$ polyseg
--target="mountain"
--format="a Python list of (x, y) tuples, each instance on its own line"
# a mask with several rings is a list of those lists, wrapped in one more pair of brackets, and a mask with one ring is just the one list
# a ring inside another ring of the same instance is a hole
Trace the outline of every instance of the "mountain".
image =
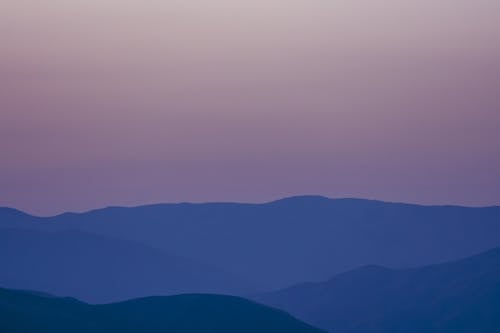
[(136, 242), (126, 241), (79, 231), (48, 232), (10, 229), (0, 229), (0, 285), (8, 288), (37, 290), (63, 296), (70, 296), (93, 302), (103, 302), (155, 295), (168, 295), (189, 292), (236, 293), (240, 294), (249, 291), (248, 286), (237, 278), (207, 265), (184, 258), (168, 255), (163, 252)]
[(412, 267), (449, 261), (474, 254), (500, 244), (500, 207), (473, 208), (450, 206), (424, 206), (354, 199), (331, 199), (315, 196), (304, 196), (288, 198), (264, 204), (212, 203), (200, 204), (162, 204), (129, 208), (111, 207), (83, 213), (69, 213), (47, 218), (34, 217), (10, 210), (0, 211), (0, 226), (50, 231), (78, 230), (141, 243), (180, 257), (185, 257), (217, 267), (246, 279), (261, 290), (279, 289), (304, 281), (322, 281), (336, 274), (367, 264), (373, 264), (397, 268)]
[(500, 247), (490, 251), (459, 261), (413, 269), (394, 270), (376, 266), (367, 266), (338, 275), (326, 282), (302, 284), (272, 293), (258, 296), (256, 300), (268, 305), (283, 309), (300, 319), (329, 331), (337, 333), (448, 333), (493, 333), (500, 332)]
[(204, 332), (231, 333), (235, 332), (244, 333), (321, 333), (322, 331), (297, 320), (285, 313), (244, 299), (230, 296), (191, 294), (166, 297), (154, 297), (131, 300), (126, 302), (102, 305), (90, 305), (73, 299), (65, 298), (44, 297), (28, 292), (0, 289), (0, 328), (3, 333), (61, 333), (71, 332), (76, 333), (141, 332), (154, 333), (158, 332), (195, 333)]

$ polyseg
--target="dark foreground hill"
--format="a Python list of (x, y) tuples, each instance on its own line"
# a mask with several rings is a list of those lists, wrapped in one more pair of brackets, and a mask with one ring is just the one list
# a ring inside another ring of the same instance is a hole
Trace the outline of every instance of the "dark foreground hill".
[(27, 292), (0, 289), (0, 332), (5, 333), (108, 333), (112, 332), (129, 333), (163, 333), (167, 332), (188, 333), (212, 332), (217, 333), (320, 333), (323, 332), (297, 320), (285, 313), (244, 299), (228, 296), (192, 294), (166, 297), (156, 297), (137, 299), (121, 303), (102, 305), (90, 305), (76, 300), (50, 297)]
[(237, 278), (214, 268), (188, 259), (170, 255), (163, 252), (136, 242), (126, 241), (79, 231), (48, 232), (6, 229), (0, 229), (0, 285), (7, 288), (37, 290), (61, 296), (69, 296), (95, 303), (123, 300), (138, 297), (187, 293), (220, 293), (241, 294), (248, 291), (246, 285)]
[(128, 208), (112, 207), (78, 214), (70, 213), (48, 218), (36, 218), (11, 209), (0, 210), (0, 226), (55, 231), (68, 230), (78, 230), (141, 243), (179, 257), (187, 258), (216, 267), (245, 279), (263, 290), (275, 290), (305, 281), (319, 281), (327, 279), (336, 274), (368, 264), (373, 264), (398, 268), (412, 267), (454, 260), (480, 252), (500, 244), (500, 207), (472, 208), (449, 206), (424, 206), (351, 199), (331, 199), (313, 196), (289, 198), (265, 204), (214, 203), (200, 204), (165, 204)]
[(338, 275), (327, 282), (304, 284), (257, 297), (262, 303), (280, 308), (307, 322), (332, 332), (341, 333), (500, 333), (500, 247), (492, 250), (460, 261), (414, 269), (395, 270), (374, 266), (368, 266)]

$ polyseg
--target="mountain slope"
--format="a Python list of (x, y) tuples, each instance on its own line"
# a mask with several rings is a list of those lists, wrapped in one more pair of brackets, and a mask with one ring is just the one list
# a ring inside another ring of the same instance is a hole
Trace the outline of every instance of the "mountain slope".
[(395, 270), (374, 266), (368, 266), (338, 275), (326, 282), (303, 284), (257, 297), (263, 303), (283, 309), (303, 320), (317, 326), (336, 333), (411, 333), (415, 332), (438, 333), (492, 333), (500, 331), (500, 247), (496, 249), (459, 261), (413, 269)]
[(136, 242), (125, 241), (78, 231), (46, 232), (9, 229), (0, 229), (0, 285), (9, 288), (38, 290), (62, 296), (70, 296), (93, 302), (103, 302), (155, 295), (166, 295), (191, 292), (241, 293), (248, 290), (245, 284), (235, 277), (203, 264), (179, 257), (168, 255), (163, 252)]
[(307, 196), (284, 199), (264, 204), (209, 203), (205, 204), (166, 204), (128, 208), (112, 207), (79, 214), (70, 213), (48, 218), (40, 218), (21, 216), (0, 217), (0, 225), (45, 230), (80, 230), (123, 239), (134, 240), (179, 256), (207, 263), (246, 278), (263, 289), (278, 289), (303, 281), (320, 281), (344, 271), (368, 264), (374, 264), (399, 268), (417, 266), (453, 260), (482, 251), (500, 244), (500, 207), (472, 208), (445, 206), (423, 206), (352, 199), (340, 199), (334, 200), (322, 197)]
[(72, 332), (76, 333), (133, 332), (141, 332), (154, 333), (159, 332), (193, 333), (204, 332), (231, 333), (235, 332), (246, 333), (320, 333), (321, 331), (295, 319), (284, 312), (263, 306), (241, 298), (216, 295), (182, 295), (167, 297), (155, 297), (138, 299), (120, 303), (101, 305), (91, 305), (71, 299), (52, 298), (40, 296), (24, 292), (0, 289), (0, 327), (3, 333), (61, 333)]

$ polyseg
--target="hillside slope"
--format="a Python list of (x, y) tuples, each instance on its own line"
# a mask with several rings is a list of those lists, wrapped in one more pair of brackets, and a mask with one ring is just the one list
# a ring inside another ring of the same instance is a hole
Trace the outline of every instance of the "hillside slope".
[(255, 298), (263, 303), (280, 308), (305, 321), (322, 328), (337, 333), (473, 333), (477, 332), (486, 333), (500, 332), (500, 247), (459, 261), (413, 269), (394, 270), (376, 266), (367, 266), (338, 275), (326, 282), (302, 284), (276, 292), (263, 295)]
[(101, 305), (91, 305), (74, 300), (40, 296), (26, 292), (0, 289), (0, 326), (2, 333), (64, 333), (68, 332), (79, 333), (107, 333), (111, 332), (132, 333), (142, 332), (147, 333), (173, 332), (178, 333), (198, 333), (202, 332), (225, 333), (321, 333), (321, 331), (295, 319), (284, 312), (263, 306), (244, 299), (228, 296), (195, 294), (164, 297), (156, 297), (137, 299), (121, 303)]

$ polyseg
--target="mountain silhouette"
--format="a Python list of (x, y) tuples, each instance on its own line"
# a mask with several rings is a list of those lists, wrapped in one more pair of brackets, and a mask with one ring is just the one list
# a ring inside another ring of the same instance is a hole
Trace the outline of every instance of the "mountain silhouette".
[(83, 213), (69, 213), (47, 218), (34, 217), (11, 209), (0, 210), (0, 226), (50, 231), (79, 230), (116, 238), (139, 242), (177, 256), (188, 258), (211, 265), (245, 278), (261, 290), (280, 289), (300, 282), (325, 280), (334, 275), (367, 264), (374, 264), (398, 268), (412, 267), (454, 260), (500, 245), (500, 207), (472, 208), (452, 206), (425, 206), (354, 199), (330, 199), (318, 196), (302, 196), (289, 198), (263, 204), (213, 203), (199, 204), (161, 204), (129, 208), (111, 207)]
[(300, 321), (281, 311), (240, 298), (230, 296), (194, 294), (165, 297), (154, 297), (130, 300), (126, 302), (102, 305), (90, 305), (73, 299), (42, 296), (29, 292), (0, 289), (0, 328), (3, 333), (64, 333), (71, 332), (75, 333), (142, 332), (154, 333), (158, 332), (195, 333), (203, 332), (232, 333), (236, 332), (243, 333), (321, 333), (322, 331)]
[(258, 296), (256, 300), (287, 311), (298, 318), (331, 332), (340, 333), (459, 333), (491, 333), (500, 332), (500, 247), (487, 252), (458, 261), (412, 269), (395, 270), (376, 266), (367, 266), (338, 275), (326, 282), (301, 284), (279, 291)]
[(190, 292), (203, 292), (241, 294), (251, 289), (236, 277), (204, 264), (187, 259), (165, 254), (164, 252), (136, 242), (120, 240), (79, 231), (48, 232), (10, 229), (0, 229), (0, 285), (7, 288), (36, 290), (62, 296), (70, 296), (90, 302), (103, 302), (155, 295), (169, 295)]

